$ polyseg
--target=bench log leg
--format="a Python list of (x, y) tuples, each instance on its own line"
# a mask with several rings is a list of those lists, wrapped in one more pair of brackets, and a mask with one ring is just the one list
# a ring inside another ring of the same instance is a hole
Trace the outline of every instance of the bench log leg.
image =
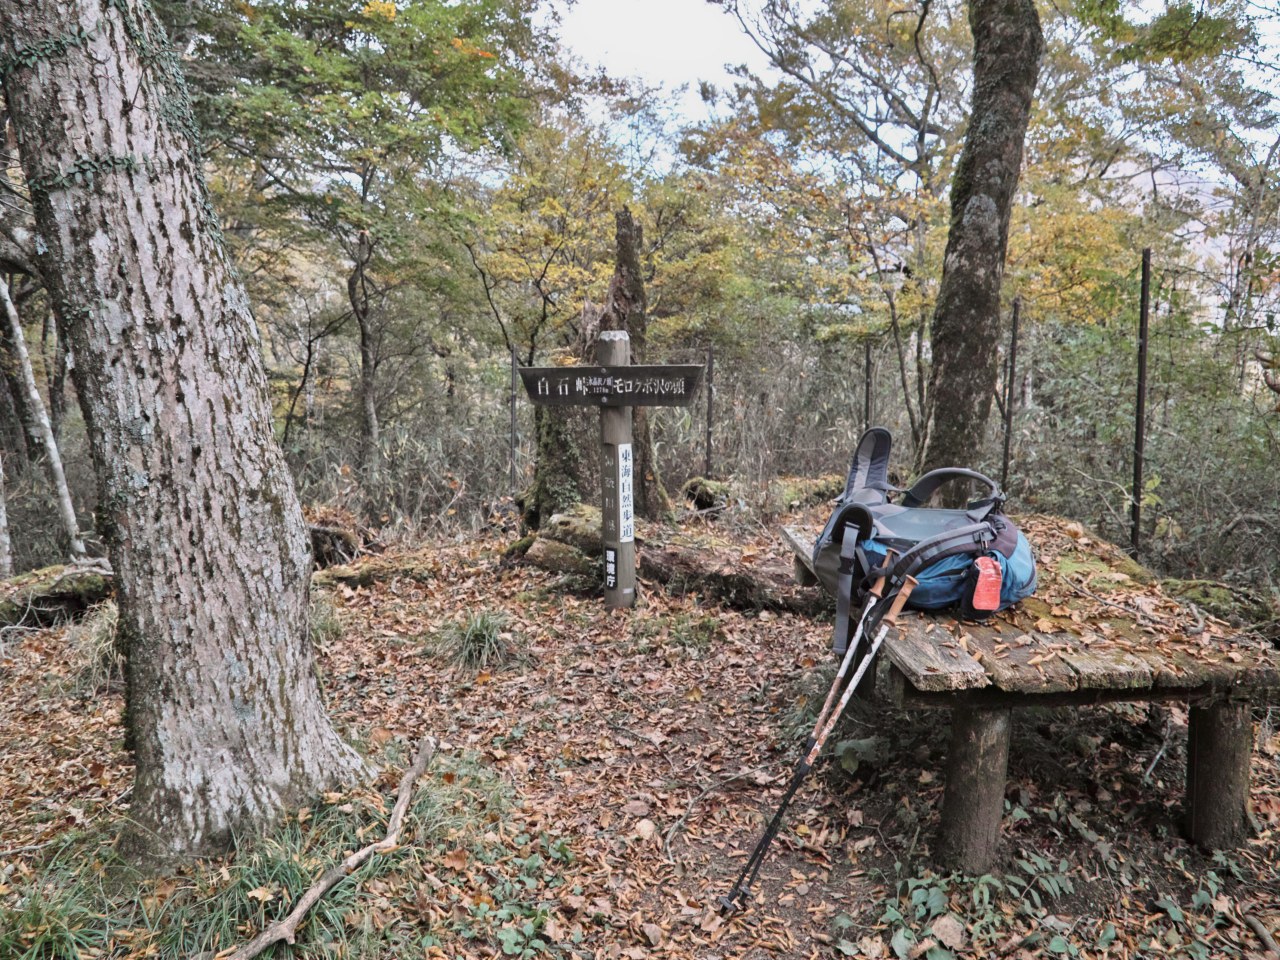
[(793, 578), (796, 583), (801, 586), (811, 586), (818, 584), (818, 579), (807, 564), (798, 556), (793, 556)]
[(941, 818), (938, 859), (945, 865), (972, 874), (985, 873), (995, 858), (1003, 809), (1011, 726), (1011, 710), (1007, 708), (958, 708), (953, 709), (952, 729)]
[(1246, 834), (1250, 767), (1253, 734), (1250, 706), (1242, 702), (1222, 702), (1203, 707), (1192, 707), (1190, 711), (1186, 789), (1186, 828), (1189, 839), (1204, 850), (1229, 849), (1239, 844)]

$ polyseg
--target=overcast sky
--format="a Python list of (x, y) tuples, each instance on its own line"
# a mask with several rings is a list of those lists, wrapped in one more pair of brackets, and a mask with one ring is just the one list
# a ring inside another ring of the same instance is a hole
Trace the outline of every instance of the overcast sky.
[(720, 87), (729, 83), (724, 64), (745, 62), (759, 71), (765, 62), (758, 49), (741, 31), (735, 19), (703, 0), (579, 0), (564, 14), (561, 32), (562, 41), (586, 63), (605, 66), (614, 76), (638, 76), (651, 83), (660, 83), (671, 90), (683, 83), (690, 86), (681, 103), (692, 120), (706, 117), (697, 92), (698, 80), (707, 80)]

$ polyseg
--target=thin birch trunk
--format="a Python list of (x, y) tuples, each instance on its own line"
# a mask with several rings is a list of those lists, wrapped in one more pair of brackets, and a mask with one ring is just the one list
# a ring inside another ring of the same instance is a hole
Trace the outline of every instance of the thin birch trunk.
[(19, 367), (19, 374), (35, 424), (41, 440), (63, 527), (68, 539), (72, 557), (77, 559), (85, 556), (85, 547), (79, 533), (78, 523), (66, 478), (60, 453), (48, 414), (35, 378), (20, 319), (5, 279), (0, 276), (0, 301), (2, 301), (12, 348)]
[(7, 495), (5, 487), (3, 454), (0, 452), (0, 578), (7, 579), (13, 575), (13, 569), (12, 552), (7, 513)]

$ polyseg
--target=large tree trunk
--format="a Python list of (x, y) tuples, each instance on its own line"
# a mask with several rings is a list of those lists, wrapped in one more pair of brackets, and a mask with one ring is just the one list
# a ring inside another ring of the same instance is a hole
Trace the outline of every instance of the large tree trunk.
[(938, 299), (932, 323), (931, 424), (924, 466), (970, 465), (975, 448), (982, 443), (997, 376), (997, 348), (1000, 331), (1000, 295), (1013, 197), (1020, 173), (1024, 140), (1044, 42), (1034, 0), (969, 0), (969, 19), (974, 38), (974, 87), (971, 116), (952, 184), (950, 226)]
[(241, 830), (363, 772), (363, 762), (336, 734), (323, 709), (306, 631), (310, 558), (307, 531), (292, 483), (271, 433), (271, 413), (258, 336), (243, 287), (234, 275), (205, 192), (189, 103), (177, 65), (145, 0), (0, 1), (0, 56), (18, 65), (3, 78), (44, 251), (41, 264), (61, 330), (76, 358), (74, 375), (98, 478), (100, 522), (117, 576), (121, 628), (128, 652), (128, 718), (137, 764), (126, 851), (141, 860), (164, 860), (221, 850)]
[(0, 308), (3, 312), (9, 341), (29, 410), (41, 441), (60, 516), (72, 558), (84, 557), (85, 551), (55, 435), (34, 374), (20, 319), (6, 282), (0, 277)]
[(582, 499), (579, 481), (582, 457), (570, 409), (551, 406), (536, 406), (535, 411), (536, 456), (533, 485), (523, 497), (523, 513), (525, 521), (531, 528), (538, 529), (544, 520), (571, 507)]

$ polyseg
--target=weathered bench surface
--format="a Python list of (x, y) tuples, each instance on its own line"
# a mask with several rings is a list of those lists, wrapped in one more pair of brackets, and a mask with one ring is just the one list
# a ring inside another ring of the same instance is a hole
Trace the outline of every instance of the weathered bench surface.
[[(1079, 525), (1048, 517), (1018, 518), (1035, 547), (1039, 571), (1037, 595), (983, 624), (961, 622), (950, 617), (908, 613), (886, 639), (884, 649), (894, 668), (892, 695), (906, 705), (1011, 705), (1090, 703), (1119, 700), (1233, 698), (1264, 700), (1280, 695), (1280, 654), (1265, 642), (1164, 594), (1151, 574), (1111, 544), (1090, 537)], [(819, 530), (791, 527), (783, 535), (800, 565), (812, 572), (810, 550)]]
[[(890, 663), (884, 695), (904, 706), (940, 706), (954, 709), (938, 847), (940, 860), (974, 874), (988, 870), (998, 845), (1013, 709), (1018, 707), (1132, 700), (1179, 699), (1190, 703), (1184, 818), (1189, 839), (1206, 849), (1233, 847), (1246, 833), (1252, 739), (1251, 704), (1280, 699), (1280, 654), (1269, 643), (1164, 594), (1154, 577), (1113, 545), (1091, 537), (1080, 525), (1049, 517), (1018, 517), (1036, 552), (1039, 578), (1037, 594), (983, 624), (962, 623), (948, 616), (904, 615), (883, 645)], [(810, 553), (818, 529), (788, 528), (783, 536), (796, 556), (796, 579), (814, 582)]]

